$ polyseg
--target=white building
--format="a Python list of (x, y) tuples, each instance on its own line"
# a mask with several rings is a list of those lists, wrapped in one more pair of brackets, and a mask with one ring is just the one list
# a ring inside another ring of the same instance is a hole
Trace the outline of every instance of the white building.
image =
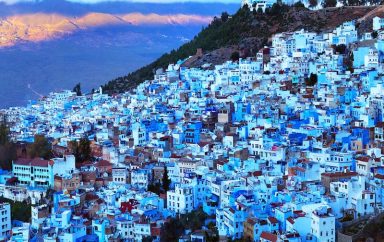
[(373, 30), (375, 31), (380, 30), (384, 28), (384, 18), (381, 18), (377, 16), (373, 18)]
[(264, 138), (258, 138), (260, 139), (255, 139), (250, 141), (248, 147), (250, 154), (258, 156), (262, 159), (275, 162), (282, 160), (285, 160), (286, 149), (284, 147), (280, 147), (276, 145), (272, 142), (267, 142), (269, 141), (262, 139)]
[(312, 220), (311, 225), (311, 230), (312, 234), (316, 237), (317, 241), (319, 241), (334, 242), (336, 238), (335, 223), (335, 217), (329, 212), (327, 207), (326, 206), (316, 209), (311, 215)]
[(122, 239), (127, 240), (133, 240), (134, 238), (134, 225), (132, 220), (123, 218), (120, 218), (116, 219), (116, 226)]
[(132, 134), (134, 141), (134, 145), (136, 146), (140, 146), (145, 144), (146, 140), (146, 131), (144, 126), (138, 123), (132, 125)]
[(25, 223), (20, 227), (16, 227), (12, 228), (12, 232), (11, 241), (24, 242), (28, 242), (30, 238), (30, 227), (29, 223)]
[[(272, 7), (274, 3), (277, 3), (277, 0), (242, 0), (242, 7), (246, 5), (251, 9), (249, 10), (257, 10), (260, 8), (264, 12), (266, 8), (268, 8)], [(299, 2), (296, 0), (283, 0), (282, 2), (285, 4), (292, 5), (297, 2)]]
[(0, 204), (0, 240), (5, 240), (10, 236), (11, 226), (11, 208), (9, 203), (4, 203)]
[(114, 167), (116, 168), (112, 168), (112, 180), (114, 183), (121, 184), (126, 184), (127, 182), (127, 172), (126, 168), (122, 167)]
[(143, 239), (143, 238), (151, 236), (151, 224), (146, 222), (140, 223), (142, 222), (138, 222), (134, 223), (134, 235), (135, 241), (142, 241)]
[(139, 169), (137, 170), (133, 170), (131, 173), (131, 184), (134, 186), (138, 188), (142, 188), (146, 189), (148, 188), (149, 180), (149, 170)]
[(364, 58), (364, 63), (365, 67), (369, 68), (370, 67), (377, 67), (379, 62), (379, 56), (377, 50), (376, 50), (372, 48), (369, 51), (368, 56), (367, 54)]
[(36, 206), (32, 206), (31, 209), (31, 227), (35, 229), (39, 229), (42, 224), (46, 221), (49, 216), (49, 209), (46, 203), (42, 205)]
[(168, 204), (167, 208), (177, 213), (184, 214), (188, 213), (192, 211), (194, 207), (194, 198), (193, 189), (190, 185), (182, 184), (176, 184), (175, 190), (167, 192), (167, 198)]
[(74, 155), (67, 155), (63, 157), (65, 158), (54, 158), (52, 159), (53, 163), (53, 174), (56, 175), (65, 175), (69, 173), (74, 173), (72, 172), (76, 169), (75, 162), (76, 164)]
[(12, 169), (14, 176), (18, 178), (18, 184), (35, 187), (53, 187), (54, 183), (54, 179), (53, 168), (54, 163), (51, 159), (50, 161), (37, 158), (33, 159), (19, 159), (13, 162)]

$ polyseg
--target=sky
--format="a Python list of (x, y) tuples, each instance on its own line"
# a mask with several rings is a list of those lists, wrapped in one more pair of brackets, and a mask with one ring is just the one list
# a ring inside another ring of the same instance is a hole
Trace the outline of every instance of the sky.
[[(91, 3), (110, 2), (114, 1), (127, 2), (131, 2), (156, 3), (172, 3), (193, 2), (203, 2), (208, 3), (206, 2), (221, 3), (239, 3), (242, 1), (240, 0), (68, 0), (68, 1), (80, 3), (87, 3), (87, 4)], [(0, 2), (8, 4), (13, 4), (19, 2), (27, 2), (42, 1), (40, 0), (0, 0)]]

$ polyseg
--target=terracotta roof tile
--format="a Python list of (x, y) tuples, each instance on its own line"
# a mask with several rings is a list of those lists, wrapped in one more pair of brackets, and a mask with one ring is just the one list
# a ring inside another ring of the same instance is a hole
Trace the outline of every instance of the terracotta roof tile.
[(278, 238), (277, 239), (277, 235), (267, 232), (263, 231), (260, 236), (260, 238), (264, 239), (265, 240), (271, 241), (272, 242), (276, 242)]
[(35, 166), (44, 167), (48, 167), (49, 164), (53, 165), (52, 161), (46, 160), (44, 160), (39, 158), (29, 159), (21, 158), (15, 161), (14, 160), (14, 164), (18, 165), (29, 166)]
[(278, 220), (274, 217), (268, 217), (268, 221), (273, 224), (279, 223), (278, 222)]

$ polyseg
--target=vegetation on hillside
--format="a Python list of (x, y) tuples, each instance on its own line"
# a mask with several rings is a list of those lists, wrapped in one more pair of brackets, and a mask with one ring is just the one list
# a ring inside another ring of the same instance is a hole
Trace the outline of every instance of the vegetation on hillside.
[[(160, 242), (169, 242), (178, 241), (181, 236), (183, 235), (185, 230), (189, 230), (193, 232), (199, 230), (204, 226), (205, 222), (209, 217), (203, 210), (200, 206), (199, 208), (189, 213), (178, 216), (174, 218), (170, 218), (169, 221), (165, 222), (161, 229)], [(211, 233), (207, 237), (207, 241), (218, 241), (218, 235), (215, 226), (207, 226)]]
[(12, 200), (6, 198), (0, 197), (0, 202), (3, 203), (9, 203), (11, 207), (11, 219), (25, 222), (30, 222), (31, 218), (31, 204), (30, 204), (27, 202), (16, 202)]
[[(17, 152), (18, 148), (17, 147), (17, 143), (11, 140), (8, 125), (4, 118), (0, 123), (0, 168), (6, 170), (12, 170), (12, 162), (18, 158)], [(46, 137), (42, 135), (35, 135), (33, 143), (28, 143), (26, 148), (27, 154), (22, 155), (22, 157), (27, 158), (40, 158), (49, 159), (53, 157), (52, 149), (52, 145)]]
[[(103, 91), (109, 93), (117, 93), (129, 90), (145, 80), (152, 79), (154, 74), (154, 71), (159, 68), (165, 68), (168, 64), (177, 62), (178, 60), (183, 59), (195, 54), (196, 51), (199, 47), (206, 51), (213, 50), (225, 45), (238, 43), (239, 37), (239, 33), (242, 31), (247, 31), (237, 27), (241, 24), (240, 23), (246, 16), (249, 11), (241, 10), (236, 13), (235, 18), (229, 19), (227, 13), (223, 13), (221, 18), (215, 18), (210, 25), (202, 30), (193, 40), (177, 49), (163, 55), (159, 59), (148, 65), (143, 67), (136, 71), (131, 73), (126, 76), (121, 77), (109, 82), (103, 86)], [(233, 34), (229, 35), (227, 31), (233, 31)]]
[[(154, 62), (131, 73), (126, 76), (120, 77), (110, 82), (103, 86), (103, 90), (108, 93), (117, 93), (129, 90), (145, 80), (152, 79), (154, 74), (154, 71), (159, 68), (164, 68), (171, 63), (174, 63), (181, 59), (184, 59), (195, 54), (197, 49), (201, 48), (205, 51), (209, 51), (217, 49), (224, 46), (240, 44), (239, 43), (242, 37), (245, 33), (258, 32), (259, 35), (268, 36), (268, 33), (262, 33), (264, 32), (268, 32), (268, 29), (259, 29), (257, 30), (249, 23), (253, 21), (253, 13), (244, 7), (238, 11), (234, 16), (230, 17), (227, 13), (223, 13), (220, 18), (214, 18), (210, 25), (202, 29), (202, 30), (193, 40), (177, 49), (165, 54)], [(286, 11), (286, 7), (280, 7), (279, 10), (271, 11), (270, 16), (264, 16), (264, 18), (268, 18), (271, 16), (278, 17), (281, 11)], [(259, 14), (256, 16), (263, 18), (263, 14)], [(263, 40), (266, 42), (267, 38)]]
[(81, 87), (81, 83), (77, 83), (73, 89), (73, 92), (75, 92), (77, 96), (81, 96), (82, 94)]
[(76, 163), (80, 164), (87, 161), (90, 161), (92, 157), (91, 152), (92, 152), (91, 149), (90, 145), (91, 143), (89, 139), (87, 138), (82, 138), (78, 141), (74, 140), (69, 143), (70, 148), (72, 151), (72, 153), (75, 157)]
[(164, 168), (164, 173), (162, 179), (162, 184), (164, 192), (167, 192), (169, 189), (171, 184), (171, 180), (169, 179), (167, 167)]
[(44, 135), (35, 135), (33, 143), (29, 145), (27, 149), (29, 157), (34, 158), (38, 158), (51, 159), (53, 156), (52, 149), (52, 145)]
[[(105, 93), (111, 94), (125, 92), (135, 87), (143, 81), (152, 79), (156, 69), (166, 67), (171, 63), (175, 63), (179, 60), (184, 59), (195, 54), (198, 48), (202, 48), (205, 53), (225, 47), (236, 46), (239, 50), (243, 49), (247, 50), (248, 55), (253, 55), (261, 48), (268, 43), (271, 36), (276, 33), (303, 29), (320, 32), (334, 28), (344, 22), (362, 17), (374, 8), (372, 7), (355, 8), (349, 7), (337, 8), (314, 11), (307, 9), (300, 3), (290, 7), (281, 3), (275, 4), (264, 13), (256, 10), (252, 12), (246, 7), (238, 10), (232, 17), (224, 12), (220, 18), (215, 17), (209, 26), (205, 27), (194, 39), (177, 49), (165, 54), (152, 63), (140, 69), (125, 76), (117, 78), (102, 86)], [(327, 6), (332, 6), (332, 0), (327, 2)], [(238, 56), (232, 55), (233, 59)]]
[(156, 182), (152, 180), (148, 186), (148, 191), (150, 191), (159, 195), (162, 193), (166, 193), (169, 189), (170, 191), (171, 179), (169, 179), (167, 167), (165, 167), (161, 183), (160, 182)]
[(0, 125), (0, 166), (2, 169), (9, 170), (12, 168), (12, 160), (13, 160), (17, 157), (16, 150), (16, 146), (15, 144), (11, 142), (9, 135), (9, 129), (5, 121), (2, 121)]

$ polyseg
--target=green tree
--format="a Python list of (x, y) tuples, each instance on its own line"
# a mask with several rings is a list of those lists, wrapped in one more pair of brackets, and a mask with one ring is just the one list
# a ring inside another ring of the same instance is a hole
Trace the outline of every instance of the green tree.
[(52, 148), (51, 144), (44, 135), (35, 135), (34, 140), (34, 141), (28, 148), (28, 155), (33, 158), (38, 157), (46, 159), (48, 159), (52, 158)]
[(318, 79), (318, 78), (317, 74), (311, 73), (309, 78), (306, 79), (306, 85), (309, 86), (313, 86), (317, 83)]
[[(161, 230), (160, 241), (177, 241), (183, 234), (186, 229), (193, 231), (200, 230), (205, 223), (205, 221), (208, 217), (208, 216), (200, 206), (198, 209), (194, 210), (190, 213), (184, 214), (176, 218), (172, 218), (167, 222), (165, 222)], [(208, 240), (211, 241), (216, 241), (214, 240)], [(214, 232), (215, 235), (215, 231)]]
[(354, 72), (353, 64), (354, 60), (354, 56), (352, 51), (347, 55), (345, 56), (344, 60), (344, 64), (346, 68), (346, 69), (352, 73)]
[(336, 7), (337, 4), (337, 0), (324, 0), (322, 4), (324, 8), (335, 7)]
[(142, 242), (150, 242), (154, 241), (154, 238), (150, 236), (145, 236), (147, 237), (143, 237)]
[(208, 217), (208, 215), (203, 211), (202, 207), (197, 208), (199, 209), (194, 210), (191, 212), (181, 216), (180, 218), (181, 222), (185, 228), (190, 230), (193, 231), (200, 230), (205, 223), (205, 221)]
[(167, 192), (169, 189), (171, 184), (171, 180), (169, 179), (168, 174), (167, 167), (165, 166), (163, 175), (162, 180), (162, 184), (164, 192)]
[(378, 37), (378, 32), (377, 31), (373, 31), (371, 34), (372, 38), (375, 39)]
[(288, 6), (282, 3), (282, 1), (278, 1), (272, 5), (270, 12), (271, 15), (277, 16), (281, 16), (281, 14), (282, 14), (288, 10), (289, 8)]
[(206, 241), (209, 242), (218, 242), (220, 237), (219, 236), (218, 230), (215, 223), (211, 222), (207, 225), (207, 227), (211, 233), (207, 233), (206, 231)]
[(5, 202), (10, 204), (11, 208), (11, 216), (12, 220), (17, 220), (25, 222), (30, 222), (31, 218), (31, 204), (30, 204), (27, 202), (15, 202), (12, 200), (1, 197), (0, 198), (0, 202), (3, 203)]
[(152, 192), (156, 194), (160, 195), (161, 191), (161, 184), (157, 182), (158, 183), (150, 183), (148, 186), (148, 191)]
[(16, 159), (17, 157), (17, 152), (16, 145), (13, 143), (7, 143), (3, 145), (0, 145), (0, 167), (3, 169), (7, 170), (11, 170), (12, 168), (12, 161)]
[(232, 53), (231, 56), (231, 60), (234, 61), (234, 62), (239, 60), (240, 56), (239, 52), (236, 51)]
[(305, 8), (305, 6), (301, 1), (297, 1), (299, 2), (296, 2), (293, 6), (296, 8)]
[(77, 92), (76, 93), (77, 96), (81, 96), (82, 94), (81, 88), (81, 84), (79, 82), (78, 85), (77, 83), (73, 89), (73, 92)]
[(91, 160), (92, 156), (91, 155), (91, 149), (90, 145), (91, 143), (88, 138), (82, 138), (78, 141), (71, 141), (69, 145), (72, 151), (72, 153), (75, 157), (76, 161), (76, 163), (83, 163), (83, 162)]
[(168, 222), (165, 222), (161, 229), (160, 237), (160, 241), (163, 242), (177, 242), (179, 238), (183, 235), (185, 228), (179, 219), (175, 218), (171, 218)]
[(227, 22), (227, 21), (229, 18), (229, 14), (227, 12), (223, 12), (221, 15), (221, 18), (222, 22)]
[(317, 6), (318, 5), (318, 1), (316, 0), (309, 0), (309, 7), (313, 8)]
[(7, 125), (5, 121), (3, 121), (0, 125), (0, 145), (4, 145), (10, 142), (9, 134), (9, 130)]
[(9, 134), (9, 129), (4, 118), (3, 122), (0, 125), (0, 167), (3, 169), (7, 170), (11, 170), (12, 168), (12, 160), (14, 160), (17, 158), (16, 145), (12, 142), (11, 142)]
[(366, 1), (364, 0), (365, 1), (361, 0), (349, 0), (346, 2), (348, 2), (347, 4), (348, 6), (352, 6), (365, 5)]
[(91, 143), (88, 138), (81, 138), (79, 142), (79, 148), (81, 152), (81, 157), (83, 161), (89, 161), (91, 158), (91, 149), (90, 145)]
[(332, 45), (332, 47), (336, 53), (343, 54), (345, 54), (347, 51), (347, 46), (345, 44), (341, 44), (339, 45)]

